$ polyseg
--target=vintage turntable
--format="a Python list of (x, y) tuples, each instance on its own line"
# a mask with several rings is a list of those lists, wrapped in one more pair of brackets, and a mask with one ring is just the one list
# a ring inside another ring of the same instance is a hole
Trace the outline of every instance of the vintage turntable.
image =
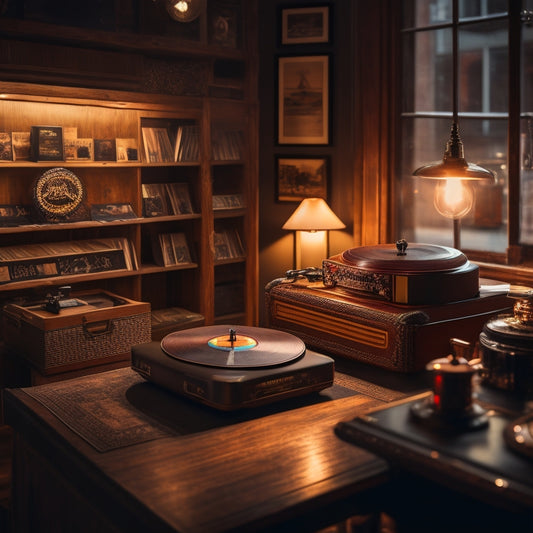
[(323, 353), (343, 356), (394, 371), (413, 372), (421, 371), (431, 359), (448, 355), (450, 336), (456, 336), (475, 344), (483, 326), (492, 315), (509, 311), (511, 306), (504, 290), (488, 290), (488, 286), (497, 287), (496, 282), (479, 279), (479, 266), (472, 264), (460, 250), (435, 245), (410, 243), (401, 240), (396, 243), (353, 248), (323, 261), (323, 281), (288, 276), (271, 281), (265, 288), (265, 294), (270, 326), (296, 335), (304, 341), (308, 347)]
[(174, 392), (215, 408), (226, 411), (256, 406), (321, 390), (333, 385), (334, 363), (331, 358), (307, 350), (305, 344), (295, 335), (259, 327), (216, 325), (188, 329), (172, 333), (163, 338), (161, 342), (153, 342), (132, 346), (132, 368), (147, 380)]
[(416, 243), (409, 245), (403, 238), (394, 245), (388, 244), (361, 247), (350, 249), (323, 262), (325, 286), (338, 286), (358, 292), (364, 295), (379, 298), (396, 303), (414, 305), (447, 303), (475, 297), (479, 294), (479, 268), (468, 261), (467, 257), (459, 250), (442, 246)]

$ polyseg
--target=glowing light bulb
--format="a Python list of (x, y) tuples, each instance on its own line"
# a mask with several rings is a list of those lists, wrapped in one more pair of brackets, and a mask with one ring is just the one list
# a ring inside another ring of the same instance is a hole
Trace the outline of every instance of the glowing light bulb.
[(453, 219), (458, 219), (463, 217), (472, 209), (474, 198), (474, 193), (472, 187), (459, 178), (451, 178), (439, 182), (435, 189), (434, 201), (434, 205), (436, 209), (442, 216)]
[(188, 9), (188, 2), (183, 0), (180, 0), (174, 4), (174, 8), (181, 12), (181, 13), (185, 13)]

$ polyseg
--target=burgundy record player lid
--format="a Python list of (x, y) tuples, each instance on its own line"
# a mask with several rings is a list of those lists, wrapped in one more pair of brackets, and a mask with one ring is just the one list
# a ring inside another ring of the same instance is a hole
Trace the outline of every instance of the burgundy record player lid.
[(456, 249), (438, 245), (415, 243), (406, 245), (404, 250), (397, 244), (385, 244), (370, 246), (364, 246), (346, 250), (342, 254), (342, 258), (345, 263), (358, 268), (375, 272), (398, 273), (412, 273), (435, 272), (453, 271), (468, 264), (468, 259), (462, 252)]

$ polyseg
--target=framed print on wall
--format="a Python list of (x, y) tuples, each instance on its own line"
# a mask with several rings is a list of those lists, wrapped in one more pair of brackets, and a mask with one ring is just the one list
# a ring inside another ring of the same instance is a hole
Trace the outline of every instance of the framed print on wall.
[(329, 6), (315, 6), (311, 7), (286, 8), (281, 10), (281, 45), (298, 44), (329, 43)]
[(276, 183), (276, 200), (282, 202), (298, 202), (306, 198), (312, 198), (320, 197), (327, 201), (329, 166), (329, 157), (319, 156), (276, 156), (277, 185)]
[(278, 58), (278, 144), (314, 144), (327, 145), (329, 141), (329, 58), (326, 54), (315, 56), (283, 57)]

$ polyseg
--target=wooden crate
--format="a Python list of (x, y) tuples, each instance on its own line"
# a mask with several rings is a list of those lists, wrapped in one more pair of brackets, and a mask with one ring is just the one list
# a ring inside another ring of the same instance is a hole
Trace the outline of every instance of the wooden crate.
[(132, 345), (151, 341), (151, 327), (150, 304), (131, 300), (106, 291), (96, 290), (72, 296), (87, 304), (76, 307), (68, 307), (60, 310), (58, 314), (51, 313), (38, 305), (24, 307), (16, 304), (9, 304), (4, 307), (3, 314), (4, 335), (6, 344), (44, 375), (59, 373), (116, 361), (125, 361), (130, 358)]

